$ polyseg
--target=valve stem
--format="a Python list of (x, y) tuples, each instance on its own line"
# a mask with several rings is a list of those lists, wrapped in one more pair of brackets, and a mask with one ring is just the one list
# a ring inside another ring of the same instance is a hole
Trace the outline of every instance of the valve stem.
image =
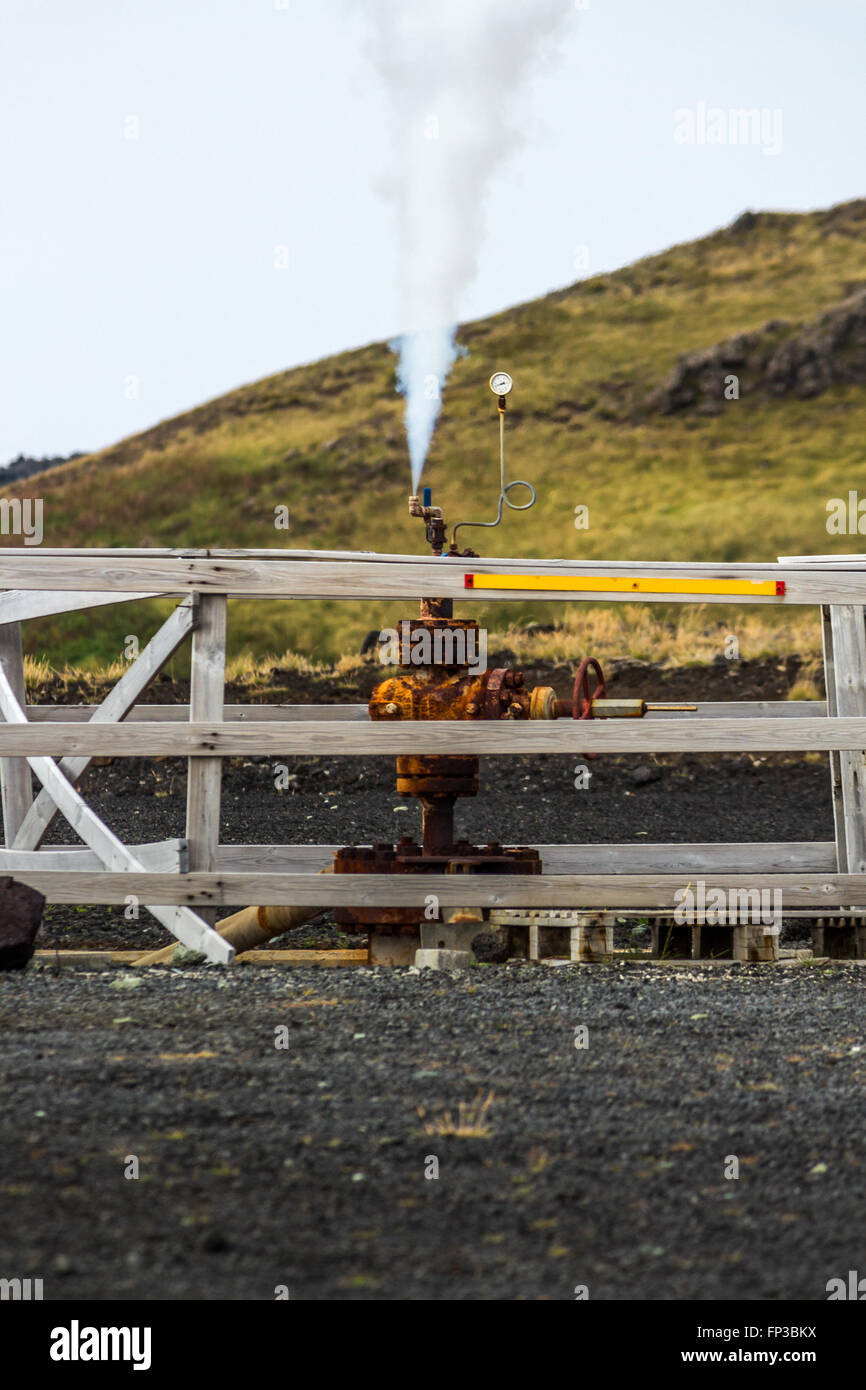
[(431, 490), (428, 486), (423, 489), (423, 501), (415, 494), (409, 496), (409, 512), (410, 516), (421, 518), (425, 524), (425, 532), (427, 541), (430, 545), (434, 555), (441, 555), (445, 545), (447, 533), (441, 507), (431, 505)]

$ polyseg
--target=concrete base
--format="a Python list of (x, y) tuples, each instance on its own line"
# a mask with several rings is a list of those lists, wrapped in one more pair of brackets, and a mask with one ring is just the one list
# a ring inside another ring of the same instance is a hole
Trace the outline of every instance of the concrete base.
[(372, 966), (410, 966), (414, 964), (419, 939), (417, 934), (389, 935), (373, 931), (369, 936), (368, 964)]
[(449, 969), (462, 969), (470, 967), (474, 961), (474, 957), (471, 951), (434, 948), (423, 948), (417, 950), (415, 954), (414, 963), (419, 969), (428, 968), (436, 970)]
[(462, 915), (442, 922), (421, 922), (420, 927), (420, 945), (422, 949), (464, 953), (471, 952), (471, 942), (486, 926), (482, 917)]

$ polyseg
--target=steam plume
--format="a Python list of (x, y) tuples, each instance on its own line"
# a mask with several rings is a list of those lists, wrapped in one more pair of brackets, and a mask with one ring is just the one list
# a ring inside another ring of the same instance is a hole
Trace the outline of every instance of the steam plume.
[(400, 306), (405, 332), (392, 346), (398, 355), (398, 385), (406, 399), (405, 420), (415, 493), (441, 406), (441, 391), (458, 352), (456, 333), (463, 295), (475, 276), (484, 227), (483, 214), (488, 181), (498, 165), (512, 152), (519, 135), (508, 122), (511, 99), (547, 42), (562, 25), (568, 10), (567, 0), (376, 0), (376, 61), (383, 76), (394, 126), (394, 158), (386, 189), (395, 206), (398, 225)]

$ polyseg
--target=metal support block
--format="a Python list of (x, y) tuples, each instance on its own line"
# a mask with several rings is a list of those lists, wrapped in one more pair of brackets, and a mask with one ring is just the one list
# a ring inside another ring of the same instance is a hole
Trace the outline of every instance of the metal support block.
[(773, 962), (779, 959), (779, 930), (762, 925), (744, 924), (733, 926), (733, 959), (742, 962)]
[(558, 959), (576, 962), (599, 962), (609, 959), (613, 950), (614, 915), (606, 913), (587, 913), (566, 909), (495, 909), (490, 911), (490, 925), (510, 933), (513, 952), (534, 961)]
[(568, 933), (560, 927), (553, 927), (542, 918), (531, 921), (529, 929), (529, 959), (538, 961), (548, 959), (568, 959), (570, 955), (568, 945)]
[(598, 963), (610, 960), (613, 952), (613, 944), (614, 918), (612, 914), (579, 914), (577, 922), (570, 930), (570, 960), (576, 963)]
[(568, 932), (578, 923), (578, 912), (566, 909), (497, 909), (490, 912), (490, 924), (507, 930), (511, 938), (513, 953), (535, 961), (547, 959), (570, 959), (569, 940)]
[(833, 959), (866, 959), (866, 928), (861, 919), (846, 919), (819, 919), (813, 923), (812, 934), (813, 954), (817, 957), (827, 957)]

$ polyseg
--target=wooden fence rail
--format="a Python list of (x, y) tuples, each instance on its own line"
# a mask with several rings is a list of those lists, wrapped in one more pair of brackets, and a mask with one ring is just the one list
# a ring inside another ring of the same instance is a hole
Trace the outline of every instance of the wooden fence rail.
[(146, 721), (117, 725), (47, 722), (36, 725), (0, 726), (0, 758), (53, 754), (125, 757), (177, 756), (209, 760), (229, 756), (330, 755), (477, 754), (530, 754), (714, 752), (798, 752), (859, 749), (866, 746), (866, 716), (860, 717), (722, 719), (618, 720), (495, 722), (420, 721), (406, 722), (327, 720), (190, 723)]

